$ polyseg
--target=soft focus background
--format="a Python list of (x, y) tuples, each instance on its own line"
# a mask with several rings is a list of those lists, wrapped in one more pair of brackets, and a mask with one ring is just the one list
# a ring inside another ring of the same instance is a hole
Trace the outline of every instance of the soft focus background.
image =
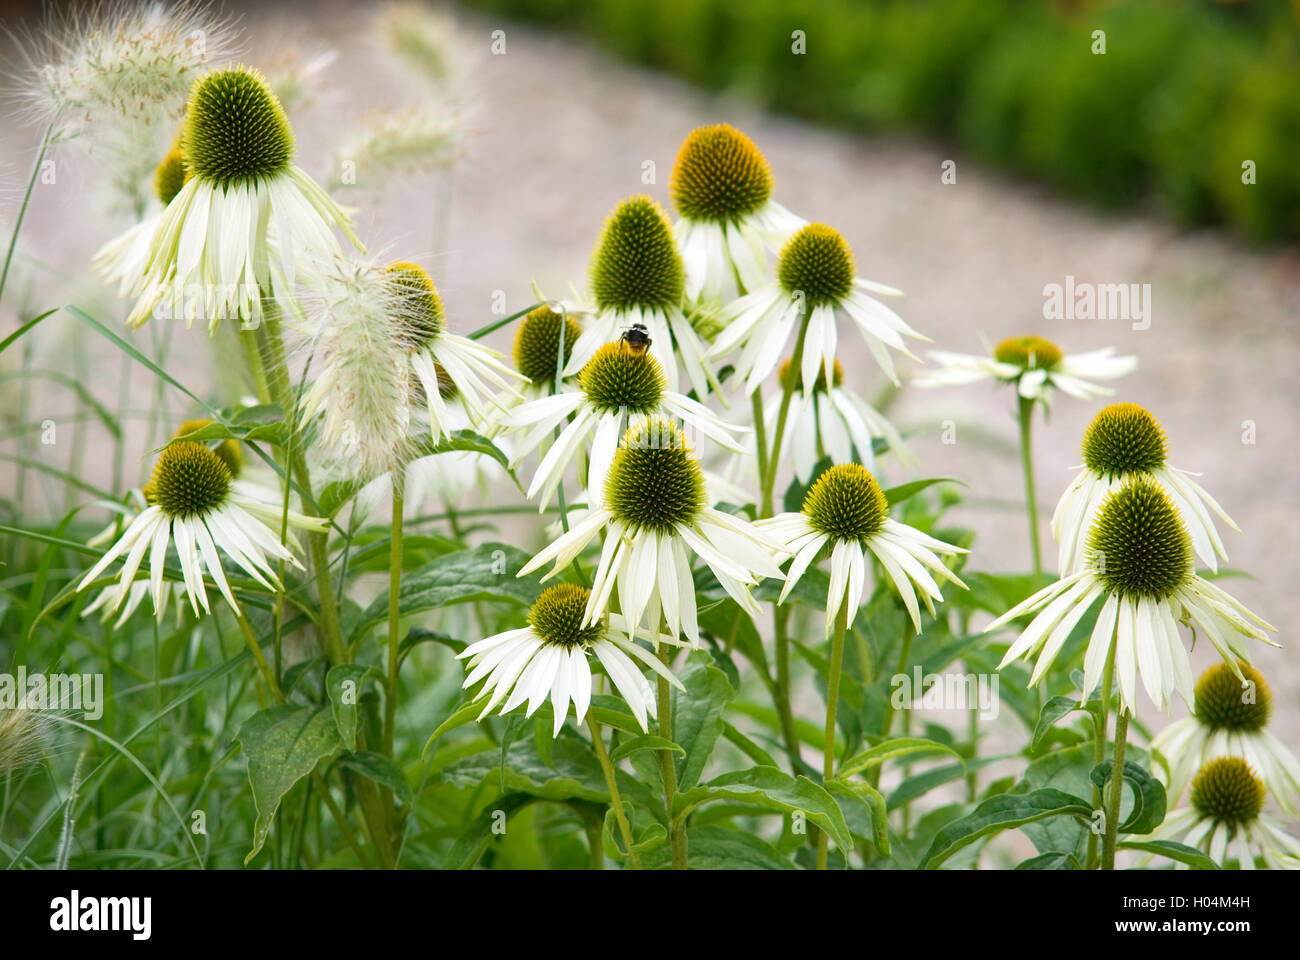
[[(904, 289), (899, 313), (943, 349), (975, 353), (1006, 336), (1033, 332), (1072, 352), (1109, 345), (1140, 357), (1140, 371), (1116, 384), (1119, 398), (1149, 406), (1169, 430), (1172, 464), (1197, 473), (1244, 531), (1223, 531), (1234, 570), (1250, 572), (1224, 585), (1278, 627), (1282, 650), (1260, 650), (1256, 662), (1272, 683), (1279, 710), (1274, 731), (1293, 744), (1300, 740), (1300, 675), (1292, 626), (1300, 612), (1297, 479), (1297, 307), (1300, 303), (1300, 21), (1290, 3), (816, 2), (481, 0), (449, 9), (448, 76), (437, 84), (415, 75), (388, 51), (373, 25), (378, 6), (338, 3), (226, 5), (243, 28), (243, 58), (270, 71), (308, 68), (292, 112), (300, 164), (324, 183), (336, 177), (346, 143), (381, 111), (434, 102), (455, 125), (449, 168), (394, 170), (335, 187), (374, 254), (424, 261), (439, 281), (453, 322), (461, 333), (533, 303), (533, 281), (552, 297), (584, 283), (587, 260), (605, 214), (625, 195), (646, 191), (664, 203), (676, 148), (694, 126), (727, 121), (749, 133), (773, 165), (777, 200), (808, 219), (833, 223), (854, 246), (860, 275)], [(0, 358), (0, 513), (6, 522), (52, 518), (94, 497), (49, 471), (17, 469), (11, 458), (25, 457), (115, 491), (141, 482), (163, 427), (148, 415), (158, 390), (152, 376), (65, 314)], [(971, 568), (1009, 571), (1028, 567), (1012, 394), (985, 384), (934, 392), (906, 386), (893, 398), (858, 337), (842, 337), (847, 381), (866, 396), (886, 399), (928, 474), (960, 476), (969, 485), (955, 518), (979, 531)], [(0, 319), (0, 338), (44, 309), (74, 302), (111, 324), (130, 308), (87, 274), (90, 255), (132, 221), (112, 207), (100, 156), (76, 147), (54, 153), (55, 182), (37, 184)], [(151, 323), (132, 339), (195, 392), (235, 403), (239, 391), (222, 373), (225, 339)], [(1126, 320), (1044, 321), (1044, 286), (1074, 282), (1150, 284), (1151, 328), (1136, 332)], [(1072, 475), (1082, 431), (1101, 404), (1061, 397), (1034, 437), (1040, 501), (1046, 517)], [(13, 224), (41, 129), (6, 110), (0, 141), (0, 222)], [(98, 420), (94, 404), (136, 411), (119, 442)], [(3, 4), (6, 25), (36, 24), (36, 4)], [(21, 38), (0, 41), (8, 71), (21, 71)], [(46, 419), (58, 427), (53, 446), (18, 425)], [(176, 394), (162, 394), (168, 425), (191, 413)], [(1207, 642), (1193, 652), (1198, 670), (1214, 661)], [(1106, 55), (1091, 53), (1095, 29), (1106, 30)], [(1256, 184), (1241, 183), (1245, 160), (1256, 163)], [(941, 182), (945, 162), (955, 161), (956, 183)], [(941, 442), (944, 421), (955, 424), (955, 444)], [(805, 53), (791, 52), (794, 31), (804, 31)], [(21, 369), (51, 371), (44, 379), (18, 378)], [(489, 341), (508, 350), (509, 330)]]

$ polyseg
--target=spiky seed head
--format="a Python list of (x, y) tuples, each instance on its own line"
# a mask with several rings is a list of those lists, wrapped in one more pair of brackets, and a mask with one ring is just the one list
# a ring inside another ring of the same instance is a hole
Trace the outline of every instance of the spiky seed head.
[(1232, 756), (1226, 756), (1208, 761), (1193, 778), (1190, 797), (1192, 805), (1202, 817), (1236, 828), (1247, 826), (1255, 821), (1262, 810), (1266, 797), (1266, 789), (1262, 781), (1243, 758)]
[[(46, 720), (39, 711), (29, 709), (25, 706), (0, 707), (0, 778), (26, 765), (39, 757)], [(25, 690), (20, 693), (20, 698), (25, 694)]]
[(641, 195), (624, 200), (607, 219), (593, 255), (591, 266), (591, 284), (596, 305), (602, 310), (625, 310), (637, 307), (665, 309), (678, 306), (684, 293), (684, 269), (671, 227), (661, 207), (650, 197)]
[(634, 528), (669, 533), (679, 526), (691, 524), (708, 503), (701, 468), (683, 433), (672, 419), (661, 417), (648, 417), (629, 428), (617, 450), (606, 481), (606, 503), (616, 519)]
[(1237, 665), (1246, 682), (1241, 681), (1227, 662), (1217, 663), (1202, 674), (1195, 687), (1195, 709), (1197, 721), (1212, 730), (1258, 732), (1266, 726), (1271, 712), (1271, 692), (1263, 676), (1251, 666), (1239, 660)]
[[(779, 371), (779, 381), (783, 388), (788, 388), (794, 391), (803, 391), (803, 385), (802, 372), (798, 369), (793, 367), (792, 358), (788, 358), (782, 362)], [(831, 381), (831, 388), (839, 388), (843, 381), (844, 372), (840, 362), (837, 358), (833, 363), (833, 373)], [(819, 371), (814, 386), (814, 392), (821, 393), (828, 393), (826, 376), (824, 366)]]
[(560, 366), (567, 364), (574, 344), (582, 332), (580, 325), (567, 312), (560, 314), (544, 304), (529, 312), (522, 320), (517, 327), (513, 345), (513, 355), (517, 370), (535, 383), (547, 383), (555, 380), (561, 325), (563, 319), (564, 339), (564, 354)]
[(408, 261), (394, 261), (384, 269), (392, 287), (401, 344), (409, 349), (420, 349), (428, 345), (445, 331), (446, 326), (444, 308), (437, 289), (427, 271), (421, 265)]
[(169, 151), (158, 165), (154, 175), (154, 187), (156, 195), (163, 206), (167, 206), (190, 178), (191, 172), (187, 167), (178, 142)]
[(1099, 411), (1085, 432), (1082, 444), (1082, 454), (1085, 464), (1093, 473), (1106, 478), (1153, 471), (1164, 465), (1167, 455), (1167, 441), (1165, 433), (1157, 419), (1147, 410), (1138, 404), (1123, 402), (1111, 404)]
[(773, 179), (771, 169), (765, 157), (745, 134), (726, 123), (697, 128), (683, 141), (676, 158), (669, 185), (671, 197), (679, 214), (689, 219), (723, 221), (734, 220), (759, 209), (769, 200), (773, 189)]
[(855, 271), (855, 262), (851, 248), (842, 235), (832, 227), (819, 223), (812, 223), (801, 228), (788, 239), (780, 254), (776, 275), (784, 290), (792, 294), (802, 291), (808, 307), (827, 304), (842, 298), (851, 292)]
[(814, 529), (837, 540), (864, 542), (880, 530), (888, 516), (888, 501), (874, 476), (862, 464), (850, 463), (831, 466), (819, 476), (807, 493), (802, 510)]
[(572, 647), (576, 645), (587, 648), (600, 639), (604, 632), (603, 622), (599, 621), (589, 626), (582, 626), (590, 591), (576, 584), (562, 583), (550, 587), (543, 591), (531, 607), (527, 616), (528, 624), (543, 643), (563, 647)]
[(171, 518), (203, 517), (223, 504), (229, 494), (233, 478), (229, 469), (222, 459), (205, 445), (190, 441), (171, 444), (162, 451), (155, 464), (152, 478), (143, 491), (149, 502), (158, 506)]
[[(233, 478), (237, 478), (247, 462), (238, 442), (232, 439), (221, 440), (212, 451), (225, 463)], [(181, 437), (211, 425), (214, 421), (209, 418), (184, 421), (179, 425), (172, 437), (176, 438)]]
[(1158, 483), (1147, 476), (1138, 476), (1107, 495), (1102, 503), (1087, 541), (1088, 555), (1094, 571), (1108, 592), (1128, 598), (1166, 599), (1193, 576), (1191, 541), (1176, 507)]
[(624, 411), (631, 413), (650, 413), (657, 409), (663, 400), (666, 387), (661, 365), (650, 352), (635, 354), (624, 348), (620, 341), (602, 345), (579, 373), (579, 385), (590, 403), (600, 412), (609, 413)]
[(1063, 352), (1052, 342), (1037, 336), (1025, 335), (1005, 339), (994, 348), (994, 359), (1002, 363), (1012, 364), (1025, 369), (1054, 369), (1063, 359)]
[(182, 152), (195, 176), (222, 186), (260, 180), (283, 172), (289, 165), (294, 152), (295, 141), (288, 119), (278, 99), (259, 70), (241, 66), (212, 72), (195, 81), (188, 101), (182, 137)]

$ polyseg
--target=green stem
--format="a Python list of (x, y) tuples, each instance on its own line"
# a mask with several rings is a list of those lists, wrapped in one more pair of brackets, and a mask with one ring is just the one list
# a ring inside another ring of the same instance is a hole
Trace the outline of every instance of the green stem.
[(1124, 762), (1128, 722), (1128, 712), (1122, 707), (1117, 711), (1112, 769), (1108, 784), (1108, 792), (1104, 843), (1103, 848), (1103, 870), (1114, 870), (1120, 811), (1124, 780)]
[[(633, 849), (633, 839), (629, 824), (622, 806), (620, 793), (616, 779), (616, 772), (603, 742), (603, 738), (599, 725), (589, 709), (587, 716), (587, 724), (592, 737), (593, 745), (602, 769), (611, 800), (611, 806), (633, 870), (641, 870), (641, 865), (638, 853)], [(593, 867), (597, 855), (593, 853)], [(603, 852), (600, 860), (603, 868)]]
[(467, 339), (478, 340), (522, 317), (543, 304), (541, 301), (499, 320), (489, 323), (473, 331), (467, 335)]
[(793, 356), (790, 362), (789, 373), (782, 385), (782, 397), (773, 434), (770, 456), (767, 460), (763, 484), (760, 517), (765, 518), (773, 515), (773, 496), (777, 470), (780, 463), (780, 453), (796, 380), (803, 356), (809, 319), (809, 315), (806, 310), (801, 319), (799, 331)]
[[(827, 686), (827, 705), (823, 757), (823, 778), (826, 783), (833, 777), (836, 757), (835, 752), (835, 736), (837, 725), (837, 714), (845, 637), (850, 603), (846, 591), (835, 620), (832, 638), (831, 660)], [(827, 869), (829, 839), (825, 830), (818, 830), (817, 870)]]
[(396, 704), (399, 684), (399, 593), (403, 559), (404, 467), (400, 466), (392, 471), (392, 508), (390, 562), (387, 665), (388, 669), (383, 734), (385, 755), (393, 757)]
[(761, 484), (765, 483), (767, 472), (768, 453), (767, 446), (766, 427), (763, 406), (762, 388), (761, 384), (751, 396), (752, 416), (754, 424), (755, 442), (758, 472)]
[[(1113, 683), (1115, 664), (1115, 646), (1112, 644), (1109, 650), (1103, 673), (1100, 719), (1094, 718), (1093, 759), (1093, 767), (1104, 761), (1108, 736), (1109, 704)], [(1085, 869), (1096, 869), (1099, 863), (1098, 837), (1095, 831), (1090, 831)], [(1103, 800), (1101, 788), (1094, 786), (1092, 796), (1094, 808), (1100, 808)], [(1090, 695), (1091, 691), (1085, 691), (1085, 696)]]
[(31, 198), (50, 140), (58, 116), (51, 119), (44, 132), (26, 188), (25, 194), (14, 225), (0, 278), (0, 300), (3, 297), (20, 233)]
[(791, 704), (790, 657), (790, 639), (788, 634), (789, 608), (776, 606), (774, 610), (776, 657), (776, 682), (774, 690), (774, 697), (786, 750), (793, 772), (798, 774), (802, 765), (801, 748)]
[[(687, 869), (687, 841), (684, 822), (674, 816), (673, 809), (678, 787), (673, 750), (657, 751), (660, 772), (664, 787), (666, 807), (670, 826), (670, 841), (672, 857), (672, 869), (677, 870)], [(664, 677), (658, 676), (658, 715), (659, 735), (666, 740), (672, 741), (671, 685)], [(672, 647), (662, 643), (658, 652), (659, 658), (665, 667), (671, 667)]]
[(1020, 447), (1026, 495), (1026, 505), (1034, 572), (1036, 576), (1042, 574), (1042, 565), (1037, 505), (1034, 476), (1031, 433), (1035, 400), (1021, 396), (1018, 399), (1018, 412)]
[(285, 698), (273, 672), (263, 653), (259, 642), (253, 630), (251, 625), (242, 611), (236, 611), (236, 619), (246, 643), (256, 662), (266, 684), (277, 701), (281, 703), (285, 702)]

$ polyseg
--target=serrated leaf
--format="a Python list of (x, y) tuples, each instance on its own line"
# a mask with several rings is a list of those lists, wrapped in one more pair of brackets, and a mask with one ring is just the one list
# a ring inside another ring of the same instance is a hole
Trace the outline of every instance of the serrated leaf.
[(1053, 789), (1043, 789), (1026, 794), (1002, 794), (981, 802), (972, 812), (938, 831), (921, 864), (927, 869), (935, 869), (959, 850), (983, 837), (1051, 817), (1070, 816), (1087, 820), (1092, 811), (1090, 804), (1075, 796)]

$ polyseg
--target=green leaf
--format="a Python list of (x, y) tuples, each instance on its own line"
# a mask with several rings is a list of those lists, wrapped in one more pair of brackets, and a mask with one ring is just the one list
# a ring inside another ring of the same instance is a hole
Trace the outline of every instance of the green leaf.
[(412, 806), (414, 799), (413, 790), (399, 767), (389, 758), (371, 751), (345, 753), (337, 760), (338, 766), (346, 768), (390, 789), (398, 801), (407, 806)]
[(261, 850), (281, 799), (301, 778), (309, 774), (320, 760), (334, 753), (341, 745), (335, 722), (330, 711), (313, 706), (292, 704), (276, 706), (259, 711), (243, 723), (237, 736), (247, 759), (247, 769), (255, 806), (258, 813), (254, 828), (254, 846), (243, 861), (247, 865)]
[(362, 684), (365, 678), (374, 668), (353, 664), (340, 664), (330, 669), (326, 677), (326, 685), (336, 725), (342, 745), (349, 750), (354, 750), (359, 719), (359, 702)]
[(793, 777), (773, 767), (758, 766), (747, 770), (725, 774), (677, 795), (672, 815), (676, 821), (683, 821), (691, 810), (703, 804), (720, 800), (732, 800), (766, 809), (789, 813), (800, 812), (828, 833), (842, 852), (853, 850), (852, 838), (839, 806), (826, 790), (805, 777)]
[[(632, 850), (642, 857), (650, 851), (663, 845), (668, 837), (667, 829), (661, 824), (653, 820), (638, 832), (633, 805), (624, 800), (623, 807), (633, 837)], [(614, 809), (611, 805), (606, 811), (602, 827), (602, 845), (606, 856), (615, 861), (625, 860), (630, 854), (622, 848), (621, 832), (618, 828)]]
[(832, 778), (826, 785), (831, 793), (850, 798), (854, 802), (862, 805), (868, 813), (873, 830), (872, 839), (875, 845), (884, 856), (890, 856), (890, 846), (888, 836), (887, 808), (885, 799), (879, 791), (863, 781), (845, 781)]
[[(712, 824), (689, 827), (686, 831), (690, 868), (698, 870), (792, 870), (796, 868), (792, 862), (771, 844), (750, 833)], [(671, 849), (662, 843), (651, 855), (641, 857), (644, 869), (668, 869), (671, 864)]]
[(1072, 697), (1056, 696), (1044, 703), (1032, 735), (1030, 746), (1031, 751), (1036, 751), (1043, 740), (1058, 721), (1080, 707), (1078, 700)]
[(811, 487), (825, 470), (831, 466), (833, 462), (830, 456), (825, 456), (815, 464), (807, 484), (802, 483), (796, 476), (785, 491), (783, 498), (783, 507), (786, 512), (797, 513), (801, 511), (808, 492)]
[(979, 758), (935, 768), (909, 777), (902, 781), (887, 798), (887, 803), (890, 808), (894, 808), (922, 796), (934, 788), (961, 778), (970, 773), (1009, 758), (1006, 755)]
[(1086, 820), (1092, 812), (1090, 804), (1075, 796), (1053, 789), (1043, 789), (1026, 794), (1002, 794), (981, 802), (971, 813), (948, 825), (937, 833), (922, 862), (926, 869), (935, 869), (959, 850), (983, 837), (1043, 819), (1060, 816), (1070, 816)]
[(39, 315), (21, 326), (11, 334), (0, 341), (0, 354), (6, 349), (41, 322), (55, 313), (59, 312), (59, 308), (54, 308)]
[(967, 486), (966, 482), (954, 477), (936, 477), (934, 478), (926, 478), (884, 489), (883, 492), (890, 507), (896, 506), (931, 486), (938, 483), (955, 483), (963, 486)]
[(403, 659), (413, 648), (422, 643), (430, 642), (440, 644), (447, 647), (457, 654), (461, 653), (467, 645), (464, 641), (459, 640), (443, 632), (413, 626), (401, 642), (399, 649), (399, 659)]
[[(443, 770), (444, 781), (463, 786), (503, 786), (502, 793), (521, 793), (547, 800), (562, 800), (578, 799), (607, 804), (610, 798), (599, 763), (587, 742), (571, 738), (562, 738), (554, 743), (551, 766), (547, 766), (536, 753), (530, 741), (517, 741), (506, 750), (504, 770), (498, 754), (482, 754), (459, 761)], [(620, 791), (625, 798), (652, 802), (648, 789), (619, 770), (617, 775)]]
[(887, 740), (845, 761), (836, 774), (836, 779), (846, 780), (883, 763), (887, 760), (922, 753), (943, 752), (951, 755), (964, 763), (963, 758), (951, 747), (936, 741), (920, 738), (901, 737)]
[(1194, 870), (1219, 870), (1219, 866), (1209, 857), (1199, 850), (1181, 843), (1165, 840), (1143, 841), (1130, 841), (1117, 842), (1117, 848), (1139, 850), (1166, 857), (1187, 865)]
[(1048, 852), (1025, 860), (1016, 865), (1015, 870), (1079, 870), (1083, 869), (1073, 854), (1056, 852)]
[[(1129, 817), (1118, 828), (1119, 832), (1143, 835), (1151, 833), (1163, 820), (1166, 814), (1167, 798), (1163, 785), (1138, 764), (1125, 760), (1123, 779), (1131, 789), (1134, 805)], [(1111, 774), (1113, 761), (1107, 760), (1094, 767), (1090, 774), (1091, 782), (1102, 790)]]
[(520, 810), (537, 801), (537, 797), (525, 794), (513, 794), (500, 797), (490, 803), (469, 826), (459, 831), (456, 841), (449, 852), (444, 865), (449, 869), (467, 870), (472, 868), (495, 835), (494, 828), (502, 815), (508, 821), (509, 817)]
[(765, 750), (755, 742), (740, 731), (730, 723), (724, 721), (723, 736), (758, 765), (773, 766), (779, 766), (774, 758)]
[[(529, 607), (542, 590), (535, 578), (518, 578), (517, 573), (531, 557), (517, 548), (506, 544), (491, 542), (443, 556), (424, 573), (403, 577), (399, 592), (399, 610), (405, 616), (454, 604), (482, 600), (504, 602)], [(388, 598), (386, 594), (373, 601), (362, 615), (352, 634), (352, 642), (358, 641), (373, 627), (386, 621), (388, 614)]]
[(670, 750), (684, 756), (686, 752), (684, 748), (677, 743), (655, 736), (642, 735), (631, 738), (622, 742), (618, 746), (610, 755), (611, 761), (617, 761), (639, 751), (646, 750)]
[(425, 753), (435, 740), (448, 731), (476, 720), (483, 709), (483, 703), (472, 701), (461, 705), (445, 720), (437, 727), (427, 740), (424, 749)]
[(672, 690), (672, 738), (683, 747), (682, 757), (676, 761), (679, 790), (687, 790), (696, 785), (724, 728), (722, 713), (735, 691), (725, 674), (715, 666), (709, 654), (703, 651), (693, 651), (677, 676), (686, 690)]

